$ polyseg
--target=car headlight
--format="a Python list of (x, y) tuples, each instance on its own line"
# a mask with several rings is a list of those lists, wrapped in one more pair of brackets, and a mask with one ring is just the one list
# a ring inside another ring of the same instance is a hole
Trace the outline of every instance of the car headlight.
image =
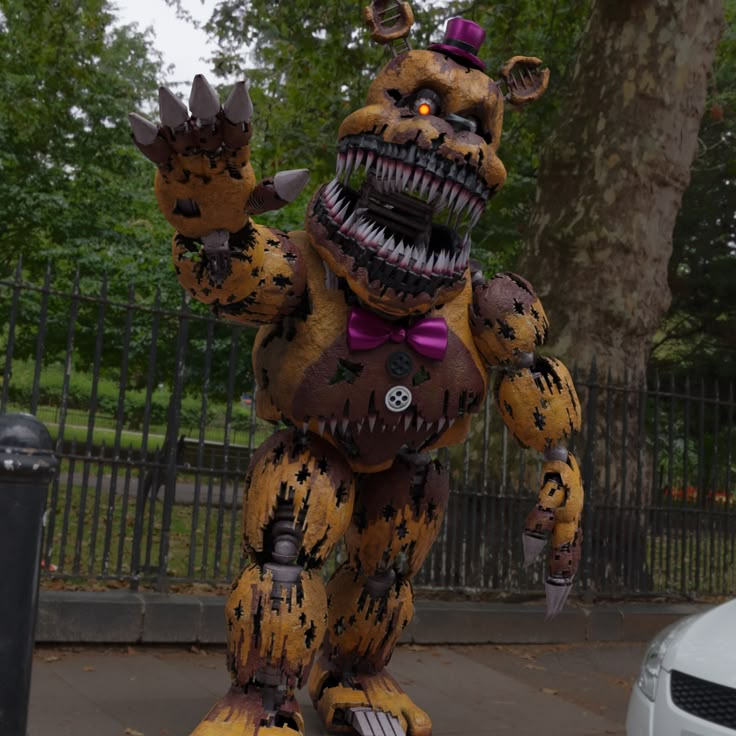
[(699, 615), (686, 617), (667, 627), (657, 634), (648, 647), (644, 656), (637, 684), (646, 697), (653, 702), (655, 697), (657, 683), (661, 670), (662, 663), (668, 649), (681, 630), (692, 623)]

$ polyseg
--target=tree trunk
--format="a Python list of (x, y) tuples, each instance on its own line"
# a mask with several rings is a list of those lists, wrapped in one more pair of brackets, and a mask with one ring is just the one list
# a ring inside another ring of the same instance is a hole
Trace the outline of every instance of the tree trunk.
[[(600, 380), (642, 388), (652, 339), (670, 303), (667, 270), (675, 221), (697, 148), (699, 127), (704, 111), (708, 76), (723, 27), (722, 0), (594, 0), (570, 87), (569, 109), (545, 148), (541, 162), (536, 202), (519, 271), (534, 284), (551, 321), (549, 350), (585, 376), (595, 360)], [(630, 591), (649, 587), (645, 555), (648, 538), (647, 517), (640, 509), (651, 500), (656, 489), (646, 448), (643, 394), (597, 390), (594, 421), (588, 412), (588, 426), (583, 428), (587, 501), (583, 572)]]
[(622, 381), (625, 370), (635, 385), (644, 378), (652, 338), (671, 301), (666, 272), (672, 248), (672, 233), (697, 146), (699, 125), (704, 111), (708, 76), (723, 26), (722, 0), (594, 0), (572, 80), (569, 110), (545, 148), (540, 169), (537, 198), (519, 271), (534, 284), (551, 321), (550, 350), (570, 365), (588, 368), (595, 359), (604, 377), (609, 368), (615, 381)]

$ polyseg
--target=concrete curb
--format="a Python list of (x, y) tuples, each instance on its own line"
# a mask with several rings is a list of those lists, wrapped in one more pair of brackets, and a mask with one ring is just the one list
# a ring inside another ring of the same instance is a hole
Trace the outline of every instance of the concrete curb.
[[(552, 621), (545, 623), (545, 609), (541, 603), (521, 604), (497, 602), (451, 602), (428, 600), (416, 600), (414, 618), (402, 635), (401, 642), (432, 645), (454, 644), (543, 644), (630, 641), (648, 641), (657, 631), (681, 617), (706, 610), (710, 605), (653, 603), (600, 604), (588, 607), (568, 607)], [(224, 644), (226, 640), (224, 613), (225, 598), (221, 596), (200, 596), (123, 591), (93, 592), (41, 591), (36, 636), (37, 643), (72, 644)]]

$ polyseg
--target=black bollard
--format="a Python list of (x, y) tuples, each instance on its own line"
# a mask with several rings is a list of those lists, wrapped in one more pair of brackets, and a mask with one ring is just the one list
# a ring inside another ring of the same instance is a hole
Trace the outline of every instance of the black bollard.
[(41, 558), (42, 519), (49, 483), (57, 467), (57, 461), (53, 454), (51, 437), (45, 426), (30, 414), (0, 414), (0, 562), (2, 569), (0, 576), (0, 735), (5, 736), (26, 736), (33, 650), (38, 601), (38, 589)]

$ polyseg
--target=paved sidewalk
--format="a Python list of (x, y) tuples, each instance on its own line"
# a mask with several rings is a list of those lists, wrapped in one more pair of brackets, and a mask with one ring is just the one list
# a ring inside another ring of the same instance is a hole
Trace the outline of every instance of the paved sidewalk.
[[(542, 732), (551, 736), (624, 736), (625, 710), (629, 689), (636, 676), (645, 644), (608, 643), (604, 644), (439, 647), (410, 645), (397, 648), (390, 669), (410, 695), (433, 716), (434, 736), (539, 736)], [(187, 736), (217, 698), (225, 693), (229, 685), (221, 647), (206, 651), (164, 648), (110, 649), (68, 649), (40, 648), (35, 655), (30, 710), (30, 736)], [(307, 724), (307, 736), (324, 733), (303, 690), (300, 695)]]

